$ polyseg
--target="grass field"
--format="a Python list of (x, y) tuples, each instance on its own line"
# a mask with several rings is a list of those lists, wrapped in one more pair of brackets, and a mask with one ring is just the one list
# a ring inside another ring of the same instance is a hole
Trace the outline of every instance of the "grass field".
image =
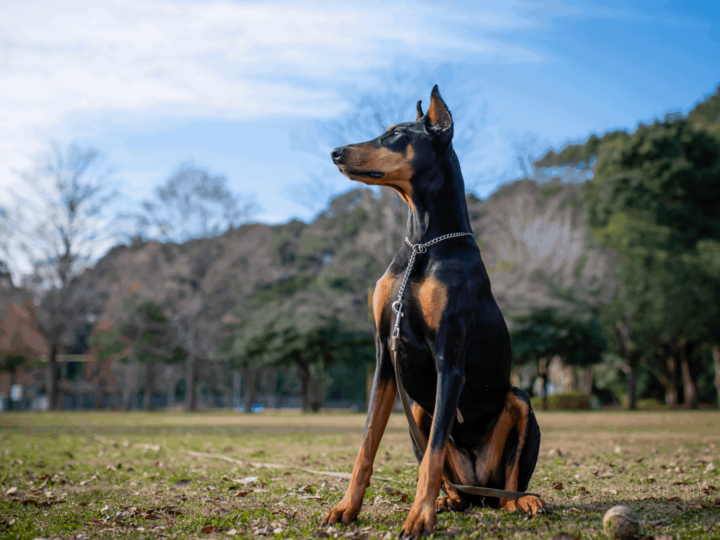
[[(395, 538), (413, 502), (417, 471), (403, 414), (394, 414), (378, 454), (374, 475), (359, 519), (354, 526), (324, 529), (319, 525), (323, 515), (341, 499), (348, 484), (345, 478), (315, 472), (351, 472), (365, 420), (362, 414), (331, 413), (314, 415), (264, 413), (260, 415), (153, 413), (10, 413), (0, 415), (0, 537), (10, 539), (61, 538), (224, 538), (229, 536), (287, 538)], [(582, 538), (602, 538), (602, 514), (614, 504), (628, 504), (642, 519), (641, 536), (720, 539), (720, 489), (720, 478), (720, 412), (609, 412), (537, 414), (543, 436), (540, 459), (529, 489), (549, 502), (550, 515), (533, 517), (477, 507), (462, 513), (440, 513), (434, 537), (475, 538), (549, 538), (561, 533)]]

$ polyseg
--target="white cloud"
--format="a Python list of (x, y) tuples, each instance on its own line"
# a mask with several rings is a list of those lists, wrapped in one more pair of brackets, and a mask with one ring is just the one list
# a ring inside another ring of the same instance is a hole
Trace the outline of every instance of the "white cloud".
[(499, 41), (497, 32), (519, 30), (539, 25), (534, 15), (520, 8), (528, 2), (494, 1), (484, 3), (482, 9), (462, 7), (454, 4), (363, 2), (357, 3), (273, 2), (245, 4), (226, 1), (209, 3), (128, 0), (100, 3), (94, 0), (56, 1), (51, 0), (6, 2), (0, 24), (0, 186), (12, 181), (11, 170), (27, 168), (28, 159), (46, 143), (37, 134), (74, 113), (100, 111), (146, 111), (147, 118), (174, 117), (245, 119), (281, 115), (329, 116), (338, 112), (344, 105), (332, 82), (361, 84), (369, 70), (387, 67), (398, 57), (436, 61), (470, 59), (474, 62), (534, 62), (540, 58), (534, 51)]

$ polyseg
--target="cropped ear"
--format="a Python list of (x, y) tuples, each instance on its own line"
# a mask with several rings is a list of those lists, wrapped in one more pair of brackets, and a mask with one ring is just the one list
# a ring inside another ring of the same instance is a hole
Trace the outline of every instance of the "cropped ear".
[(442, 136), (443, 139), (452, 140), (453, 126), (452, 115), (441, 97), (436, 84), (431, 93), (431, 103), (425, 116), (425, 122), (427, 130), (431, 133), (437, 136)]
[(417, 103), (417, 112), (416, 121), (417, 121), (421, 120), (424, 115), (423, 113), (421, 103), (422, 105), (422, 100), (419, 100)]

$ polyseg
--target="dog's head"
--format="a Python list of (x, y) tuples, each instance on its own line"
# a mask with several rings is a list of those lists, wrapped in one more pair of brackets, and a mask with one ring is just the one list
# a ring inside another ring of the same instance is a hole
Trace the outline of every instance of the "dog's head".
[(434, 167), (446, 159), (453, 134), (453, 123), (451, 113), (442, 99), (436, 85), (432, 90), (430, 107), (425, 115), (422, 111), (420, 100), (417, 105), (417, 117), (415, 121), (394, 125), (377, 138), (367, 142), (338, 147), (331, 152), (332, 159), (342, 173), (349, 178), (366, 184), (393, 187), (411, 206), (413, 190), (422, 189), (423, 173)]

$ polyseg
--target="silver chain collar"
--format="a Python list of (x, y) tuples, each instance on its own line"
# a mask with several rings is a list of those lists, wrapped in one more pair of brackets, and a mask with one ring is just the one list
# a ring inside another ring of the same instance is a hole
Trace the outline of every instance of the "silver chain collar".
[(428, 247), (447, 239), (456, 237), (467, 236), (471, 236), (473, 233), (463, 232), (443, 235), (424, 244), (412, 244), (406, 236), (405, 243), (411, 248), (412, 252), (399, 290), (397, 299), (391, 306), (396, 315), (396, 319), (392, 334), (391, 346), (393, 353), (397, 351), (397, 344), (400, 334), (400, 322), (404, 315), (403, 310), (404, 306), (402, 301), (409, 278), (412, 269), (417, 255), (426, 253)]

